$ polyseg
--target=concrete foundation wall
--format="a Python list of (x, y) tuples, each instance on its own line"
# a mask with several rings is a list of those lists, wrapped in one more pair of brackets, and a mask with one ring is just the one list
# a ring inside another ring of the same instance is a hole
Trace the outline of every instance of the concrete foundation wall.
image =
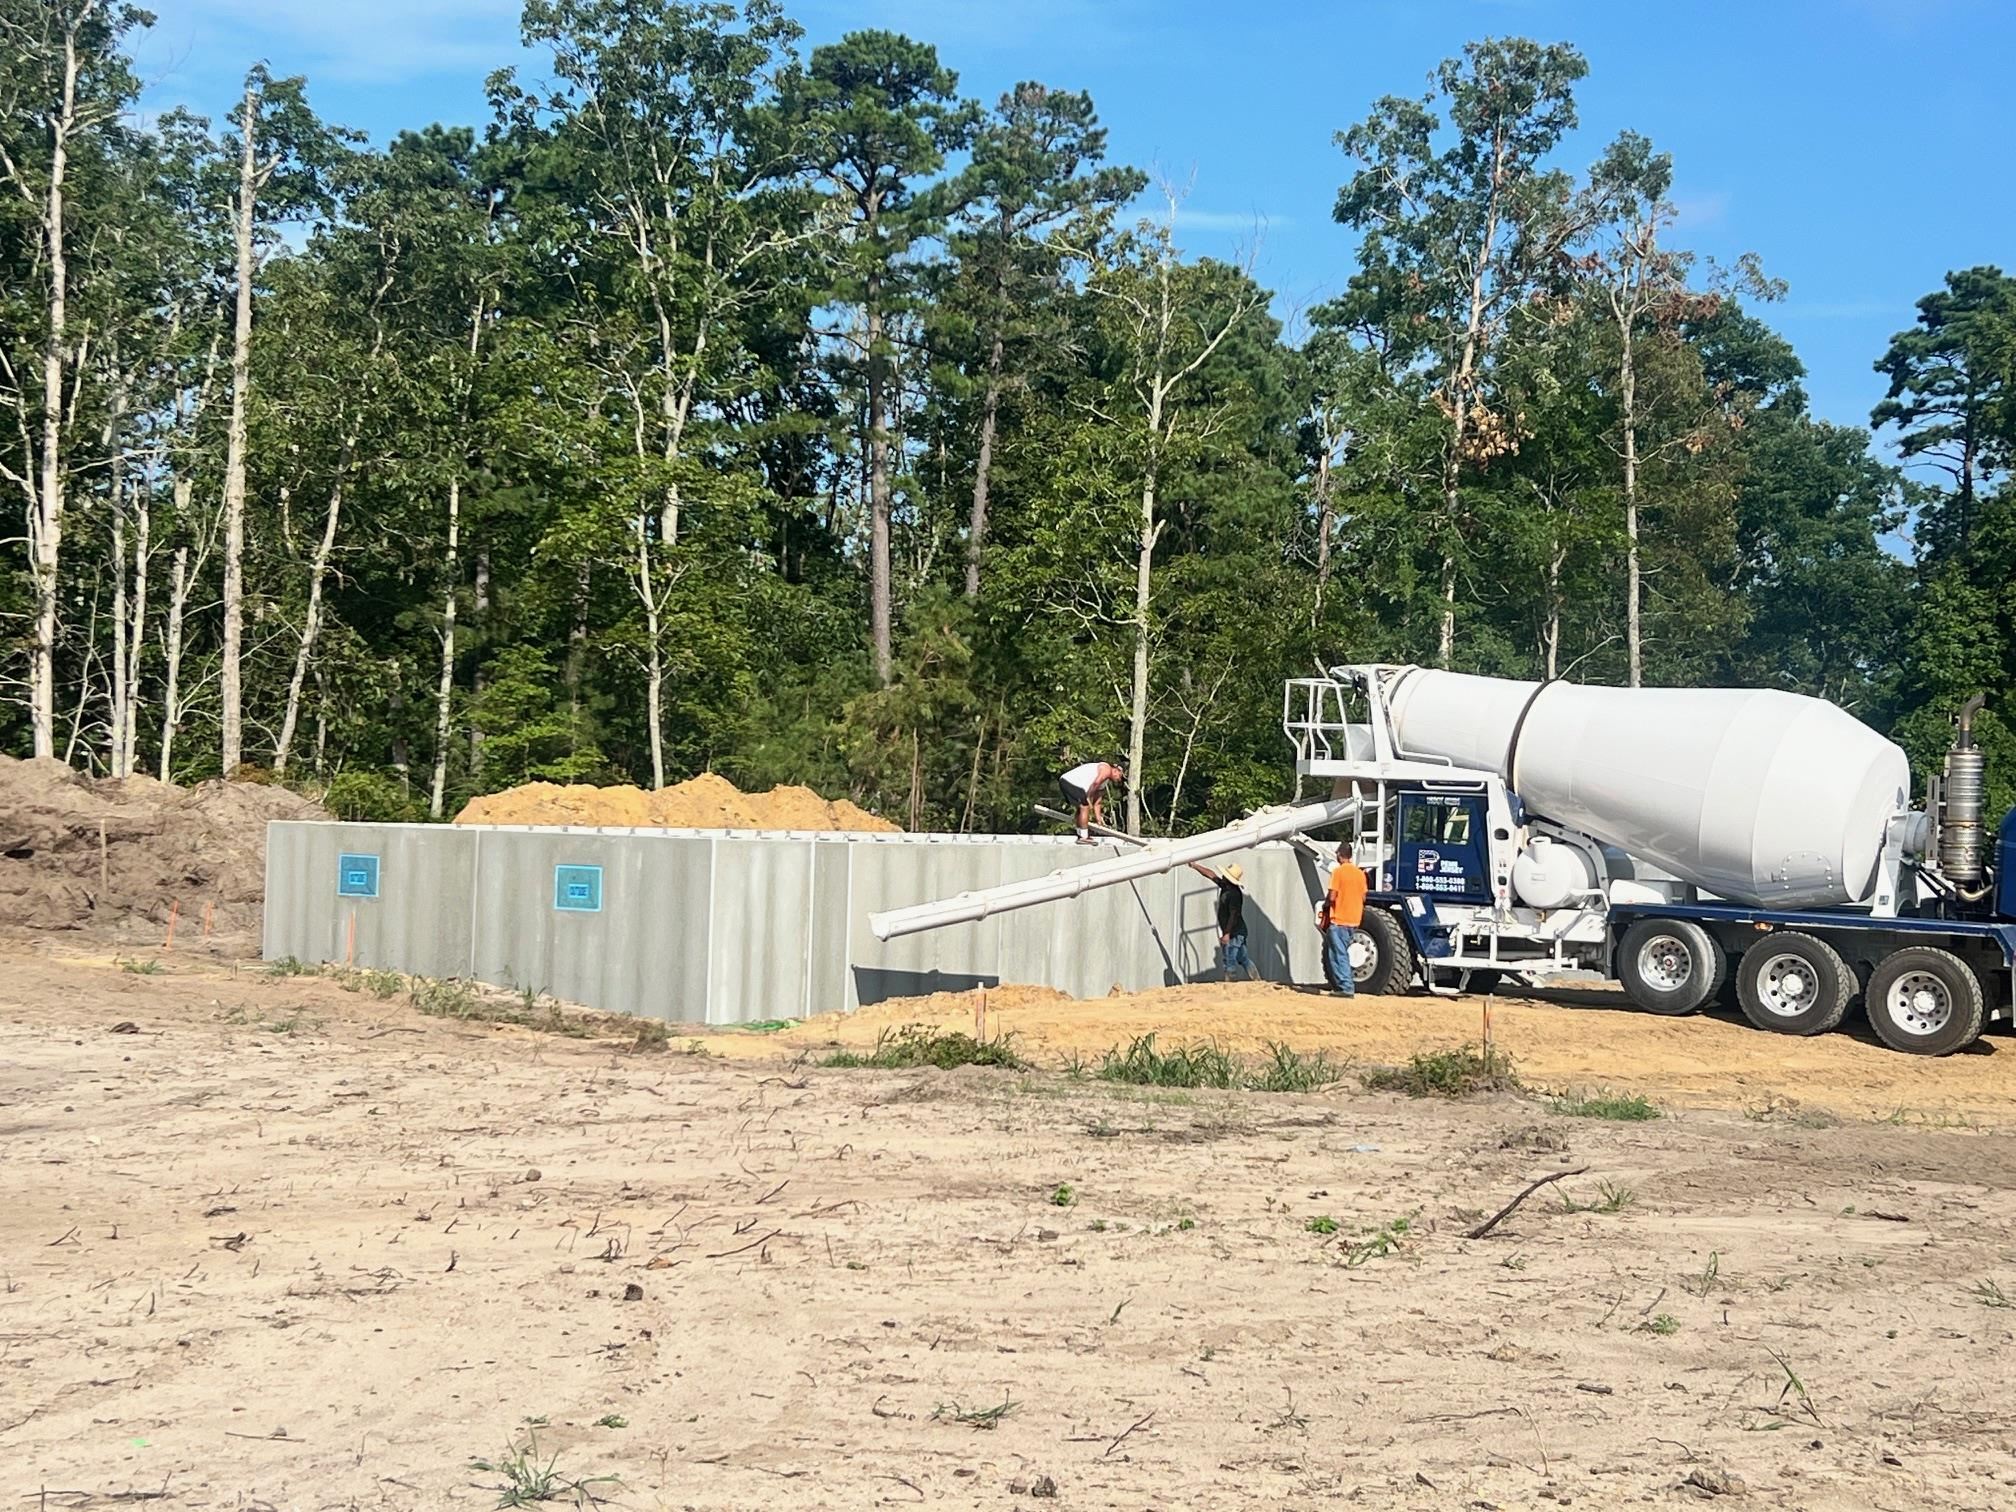
[[(725, 1024), (806, 1016), (894, 997), (1007, 982), (1045, 984), (1082, 997), (1216, 977), (1215, 886), (1187, 869), (976, 922), (880, 943), (866, 924), (870, 913), (1085, 864), (1118, 848), (1079, 848), (1069, 838), (298, 823), (269, 826), (264, 954), (527, 987), (586, 1005), (682, 1022)], [(1310, 919), (1324, 882), (1317, 868), (1283, 845), (1218, 858), (1245, 866), (1249, 944), (1259, 975), (1274, 982), (1321, 983), (1320, 945)], [(358, 894), (375, 871), (375, 895), (342, 895), (339, 870)]]

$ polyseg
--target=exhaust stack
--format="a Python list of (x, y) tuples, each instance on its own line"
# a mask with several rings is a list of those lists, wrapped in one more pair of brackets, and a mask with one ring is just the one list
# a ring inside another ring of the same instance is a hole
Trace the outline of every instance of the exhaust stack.
[(1971, 722), (1986, 700), (1979, 693), (1964, 704), (1957, 715), (1957, 739), (1947, 753), (1941, 790), (1938, 868), (1947, 879), (1965, 888), (1979, 885), (1983, 878), (1982, 819), (1985, 772), (1985, 758), (1974, 742)]

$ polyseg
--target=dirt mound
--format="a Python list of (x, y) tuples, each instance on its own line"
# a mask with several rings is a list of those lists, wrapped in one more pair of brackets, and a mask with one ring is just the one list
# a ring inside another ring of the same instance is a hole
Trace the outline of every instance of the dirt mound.
[(171, 908), (179, 903), (177, 945), (202, 943), (205, 907), (210, 908), (210, 943), (225, 951), (256, 947), (261, 926), (266, 826), (270, 820), (327, 820), (331, 816), (307, 798), (281, 787), (212, 781), (188, 790), (143, 776), (95, 781), (55, 761), (0, 758), (0, 926), (38, 930), (84, 930), (118, 942), (161, 938)]
[(714, 773), (705, 773), (654, 793), (631, 786), (560, 785), (538, 782), (472, 799), (456, 817), (455, 824), (562, 825), (616, 827), (894, 832), (899, 827), (845, 800), (829, 801), (804, 786), (781, 786), (761, 794), (745, 794), (730, 781)]

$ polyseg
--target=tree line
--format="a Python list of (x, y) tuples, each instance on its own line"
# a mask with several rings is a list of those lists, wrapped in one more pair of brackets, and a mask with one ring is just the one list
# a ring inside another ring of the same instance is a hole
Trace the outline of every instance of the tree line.
[(542, 66), (493, 73), (480, 126), (418, 125), (379, 147), (315, 114), (306, 83), (253, 65), (227, 117), (143, 116), (129, 48), (149, 17), (114, 0), (0, 0), (0, 476), (24, 528), (0, 533), (0, 746), (108, 775), (262, 777), (313, 786), (351, 817), (444, 816), (472, 794), (535, 779), (667, 782), (710, 768), (751, 787), (802, 781), (925, 829), (1021, 828), (1044, 773), (1087, 755), (1128, 758), (1132, 827), (1190, 829), (1287, 794), (1280, 682), (1340, 660), (1414, 660), (1509, 676), (1781, 686), (1831, 697), (1928, 756), (1959, 697), (1990, 690), (1983, 737), (2016, 773), (2010, 490), (2016, 283), (1993, 267), (1952, 272), (1878, 360), (1890, 393), (1873, 415), (1913, 472), (1886, 463), (1866, 432), (1811, 415), (1796, 354), (1764, 317), (1781, 290), (1753, 257), (1716, 267), (1677, 241), (1671, 159), (1634, 131), (1594, 147), (1575, 134), (1583, 58), (1569, 45), (1485, 39), (1338, 132), (1338, 296), (1285, 325), (1248, 265), (1179, 250), (1180, 189), (1114, 162), (1089, 95), (1033, 81), (975, 102), (929, 43), (875, 30), (809, 49), (774, 0), (526, 0), (522, 35)]

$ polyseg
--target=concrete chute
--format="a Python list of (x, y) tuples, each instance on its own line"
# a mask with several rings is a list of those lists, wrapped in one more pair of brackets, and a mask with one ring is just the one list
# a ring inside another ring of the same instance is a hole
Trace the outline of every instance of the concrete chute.
[(959, 894), (951, 898), (870, 914), (869, 925), (875, 936), (883, 941), (918, 932), (985, 919), (995, 914), (1071, 898), (1099, 888), (1110, 887), (1272, 841), (1283, 840), (1353, 818), (1360, 802), (1354, 798), (1266, 809), (1229, 826), (1182, 839), (1149, 841), (1133, 852), (1035, 878)]

